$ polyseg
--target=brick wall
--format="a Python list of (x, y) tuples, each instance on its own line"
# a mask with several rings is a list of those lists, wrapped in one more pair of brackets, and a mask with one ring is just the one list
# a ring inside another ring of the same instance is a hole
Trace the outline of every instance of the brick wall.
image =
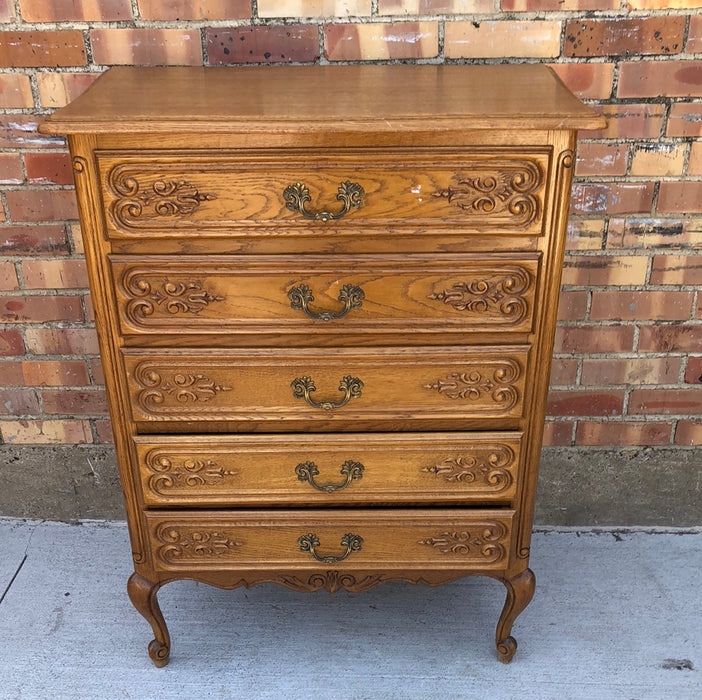
[(690, 446), (702, 443), (702, 291), (702, 140), (702, 15), (702, 0), (246, 0), (0, 0), (0, 422), (0, 439), (7, 445), (74, 445), (111, 441), (72, 188), (72, 179), (64, 141), (36, 134), (37, 118), (77, 96), (110, 64), (211, 64), (368, 61), (472, 62), (542, 62), (553, 66), (569, 87), (610, 119), (605, 131), (581, 133), (546, 435), (546, 444), (586, 450), (593, 446)]

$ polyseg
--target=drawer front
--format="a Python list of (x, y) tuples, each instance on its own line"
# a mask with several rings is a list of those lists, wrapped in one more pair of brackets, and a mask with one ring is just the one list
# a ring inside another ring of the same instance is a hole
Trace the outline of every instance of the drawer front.
[(446, 262), (420, 256), (330, 259), (310, 256), (290, 258), (179, 257), (175, 262), (164, 258), (111, 257), (121, 329), (124, 334), (162, 334), (205, 333), (218, 335), (269, 333), (274, 322), (276, 334), (304, 333), (314, 336), (344, 332), (365, 332), (382, 335), (394, 331), (457, 333), (472, 330), (528, 333), (532, 328), (539, 262), (538, 255), (511, 256), (454, 256)]
[(343, 424), (342, 430), (379, 423), (391, 430), (406, 422), (424, 421), (436, 428), (442, 419), (453, 426), (469, 418), (520, 418), (523, 413), (525, 379), (527, 371), (528, 346), (493, 347), (340, 349), (333, 351), (296, 349), (202, 350), (198, 352), (122, 350), (134, 420), (152, 424), (154, 430), (168, 422), (204, 424), (201, 429), (214, 429), (214, 421), (242, 422), (235, 430), (298, 429), (309, 431), (325, 425)]
[(409, 503), (431, 502), (444, 504), (507, 503), (516, 495), (522, 440), (522, 433), (451, 433), (411, 434), (400, 435), (356, 434), (352, 435), (222, 436), (213, 441), (211, 437), (136, 437), (134, 441), (145, 504), (149, 507), (189, 506), (194, 507), (264, 506), (273, 505), (337, 506), (346, 504)]
[(543, 227), (550, 148), (434, 149), (423, 153), (404, 149), (326, 152), (314, 149), (279, 151), (275, 158), (264, 152), (236, 152), (209, 151), (97, 152), (109, 235), (118, 238), (134, 236), (187, 237), (202, 235), (230, 237), (254, 235), (256, 231), (274, 236), (311, 235), (343, 229), (369, 228), (453, 231), (457, 226), (466, 231), (540, 235)]
[(335, 568), (342, 570), (381, 568), (385, 571), (395, 569), (480, 569), (491, 570), (505, 568), (509, 555), (514, 511), (506, 510), (408, 510), (343, 510), (273, 511), (145, 512), (154, 568), (160, 571), (242, 570), (255, 566), (257, 570), (299, 569), (305, 571)]

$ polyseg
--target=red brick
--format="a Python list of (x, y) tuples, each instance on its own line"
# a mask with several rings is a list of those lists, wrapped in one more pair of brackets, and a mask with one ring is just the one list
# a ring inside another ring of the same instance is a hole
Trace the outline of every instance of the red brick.
[(477, 23), (470, 21), (446, 22), (444, 46), (446, 58), (490, 58), (513, 57), (550, 58), (559, 56), (560, 50), (561, 22), (557, 21), (530, 20), (528, 21), (485, 21)]
[(615, 214), (648, 212), (652, 209), (654, 182), (629, 183), (623, 182), (601, 183), (578, 183), (574, 184), (572, 190), (571, 211), (575, 214)]
[(97, 355), (99, 351), (97, 337), (95, 330), (91, 328), (27, 328), (25, 334), (28, 353), (40, 355)]
[(629, 415), (646, 415), (650, 414), (667, 415), (677, 415), (698, 414), (702, 408), (702, 392), (699, 388), (685, 389), (674, 389), (638, 389), (631, 392), (628, 411)]
[(384, 60), (430, 58), (438, 55), (438, 24), (434, 22), (393, 22), (395, 23), (341, 24), (326, 25), (324, 29), (325, 55), (329, 61)]
[(698, 181), (679, 181), (677, 182), (667, 181), (661, 182), (657, 206), (657, 212), (694, 213), (702, 213), (702, 182)]
[(20, 331), (15, 329), (0, 329), (0, 356), (25, 355), (25, 347)]
[(202, 65), (202, 53), (199, 30), (136, 28), (110, 28), (108, 29), (93, 29), (89, 32), (94, 64), (111, 65), (120, 64), (157, 65)]
[(21, 156), (17, 153), (0, 153), (0, 184), (18, 184), (23, 182), (24, 178), (22, 167)]
[(689, 102), (676, 102), (671, 105), (666, 131), (666, 136), (681, 137), (698, 137), (702, 136), (702, 104)]
[(105, 380), (104, 371), (101, 362), (99, 358), (93, 358), (95, 359), (90, 359), (88, 363), (90, 368), (90, 372), (93, 378), (93, 385), (105, 385)]
[(111, 422), (108, 420), (95, 420), (95, 424), (98, 441), (100, 443), (112, 444), (114, 441), (114, 436), (112, 430)]
[(668, 10), (677, 9), (688, 10), (697, 7), (702, 7), (702, 0), (627, 0), (626, 5), (627, 9), (642, 10)]
[(561, 12), (566, 11), (577, 11), (610, 10), (619, 9), (620, 4), (619, 0), (502, 0), (501, 5), (503, 11), (530, 12), (557, 11)]
[(60, 225), (38, 225), (7, 226), (0, 226), (0, 255), (33, 255), (49, 253), (56, 255), (64, 254), (68, 252), (66, 236), (64, 227)]
[[(383, 15), (417, 15), (440, 14), (477, 14), (492, 13), (494, 9), (494, 0), (378, 0), (378, 14)], [(353, 5), (359, 5), (359, 11), (366, 5), (369, 10), (363, 11), (350, 12), (347, 14), (364, 15), (370, 15), (370, 0), (363, 0), (362, 4), (358, 2)], [(280, 5), (284, 6), (292, 3), (279, 0), (259, 0), (259, 15), (262, 1), (269, 5), (277, 7)], [(293, 0), (294, 5), (300, 5), (299, 0)], [(332, 2), (333, 7), (341, 3)], [(313, 4), (320, 4), (319, 0)], [(305, 1), (305, 5), (311, 3)]]
[(573, 423), (569, 421), (552, 421), (550, 420), (545, 423), (543, 437), (543, 444), (546, 446), (568, 446), (572, 444), (572, 435)]
[[(702, 384), (702, 357), (689, 357), (688, 363), (684, 377), (684, 382), (688, 384)], [(702, 352), (702, 347), (700, 347), (698, 351)], [(700, 407), (702, 410), (702, 403)]]
[(702, 347), (702, 325), (679, 325), (645, 325), (640, 328), (639, 351), (646, 352), (679, 352), (683, 353), (694, 352), (699, 352)]
[(97, 21), (120, 21), (133, 19), (130, 0), (87, 0), (19, 0), (22, 19), (26, 22), (38, 23), (42, 22)]
[(690, 175), (702, 175), (702, 141), (696, 141), (691, 144), (687, 174)]
[(0, 22), (7, 22), (12, 21), (16, 17), (15, 13), (14, 4), (13, 0), (0, 0)]
[(625, 19), (620, 16), (612, 19), (593, 19), (581, 18), (568, 21), (565, 27), (564, 57), (583, 57), (617, 55), (677, 54), (681, 52), (686, 20), (685, 16), (658, 16), (646, 18)]
[(19, 283), (14, 263), (10, 262), (0, 262), (0, 291), (12, 291), (19, 288)]
[(89, 384), (86, 362), (78, 360), (49, 360), (33, 361), (25, 360), (23, 361), (0, 361), (0, 386), (85, 386)]
[(64, 73), (52, 71), (47, 73), (36, 73), (40, 101), (43, 107), (56, 108), (62, 107), (74, 100), (84, 92), (99, 77), (100, 73)]
[(661, 104), (616, 104), (599, 106), (595, 109), (607, 118), (607, 127), (601, 130), (587, 131), (587, 138), (639, 139), (649, 139), (660, 138), (665, 106)]
[(562, 292), (560, 296), (558, 310), (558, 320), (580, 320), (585, 318), (588, 296), (586, 291), (575, 291), (573, 292)]
[(70, 224), (70, 233), (69, 240), (72, 247), (72, 252), (77, 255), (84, 255), (84, 242), (79, 223)]
[(578, 286), (639, 285), (645, 284), (648, 265), (648, 257), (642, 256), (580, 256), (569, 254), (564, 261), (562, 284)]
[(594, 391), (569, 389), (565, 391), (549, 391), (547, 413), (551, 416), (610, 416), (621, 415), (623, 409), (624, 391)]
[(16, 416), (29, 415), (36, 415), (40, 412), (38, 400), (35, 391), (21, 388), (23, 389), (0, 389), (0, 415), (12, 415)]
[(677, 248), (694, 247), (702, 245), (702, 237), (699, 226), (696, 230), (694, 220), (660, 218), (628, 219), (610, 219), (606, 244), (608, 248)]
[(638, 144), (635, 148), (632, 159), (630, 175), (635, 176), (670, 177), (680, 177), (683, 172), (686, 148), (684, 144), (673, 144), (654, 143), (650, 144)]
[(207, 28), (205, 33), (208, 59), (210, 64), (267, 63), (313, 62), (319, 59), (319, 43), (316, 25), (267, 25), (229, 28)]
[(576, 384), (578, 364), (576, 360), (570, 359), (555, 358), (552, 363), (550, 375), (550, 386), (568, 386)]
[(84, 320), (82, 306), (80, 298), (76, 296), (55, 296), (13, 296), (0, 298), (0, 322), (17, 323), (42, 323), (52, 321), (77, 322)]
[(625, 144), (597, 143), (583, 142), (578, 145), (577, 152), (576, 175), (581, 176), (593, 175), (598, 176), (617, 176), (626, 174), (629, 146)]
[(680, 372), (681, 362), (680, 358), (660, 358), (639, 357), (632, 359), (610, 359), (600, 358), (594, 359), (584, 358), (581, 380), (582, 386), (593, 385), (599, 386), (629, 384), (668, 384), (677, 383)]
[(605, 353), (628, 352), (633, 348), (634, 326), (597, 326), (566, 326), (557, 328), (556, 333), (555, 351), (566, 353)]
[(0, 109), (20, 109), (33, 108), (34, 102), (29, 79), (27, 75), (15, 73), (0, 74)]
[(78, 215), (74, 190), (43, 190), (18, 190), (7, 192), (6, 197), (9, 215), (15, 222), (28, 221), (63, 221), (67, 219), (77, 219)]
[(554, 63), (549, 65), (570, 90), (581, 99), (609, 99), (612, 94), (614, 63)]
[(702, 14), (698, 14), (691, 17), (689, 26), (688, 39), (686, 45), (686, 52), (691, 53), (702, 53)]
[(637, 320), (641, 321), (660, 320), (685, 320), (690, 317), (693, 297), (693, 292), (659, 291), (600, 291), (594, 290), (590, 314), (592, 320)]
[(674, 96), (683, 97), (702, 96), (702, 61), (686, 60), (677, 60), (673, 61), (653, 61), (625, 62), (621, 64), (617, 95), (621, 98), (631, 97), (635, 98), (646, 97)]
[(42, 404), (46, 415), (54, 415), (85, 416), (107, 415), (108, 411), (106, 393), (101, 390), (80, 391), (52, 390), (44, 390), (42, 394)]
[(603, 247), (605, 223), (605, 219), (590, 219), (580, 220), (571, 218), (568, 222), (566, 246), (568, 250), (601, 250)]
[(579, 421), (576, 431), (576, 444), (592, 446), (621, 446), (634, 445), (648, 446), (669, 444), (672, 426), (670, 422), (651, 421), (639, 422), (611, 421), (602, 422), (590, 421)]
[(70, 157), (68, 153), (27, 153), (25, 156), (25, 164), (29, 181), (35, 184), (53, 184), (66, 185), (73, 184), (73, 174)]
[(693, 285), (702, 286), (702, 255), (656, 255), (653, 259), (653, 263), (650, 280), (651, 284), (662, 285)]
[(69, 420), (23, 420), (3, 421), (0, 425), (3, 442), (7, 444), (80, 444), (93, 442), (89, 421)]
[(702, 445), (702, 421), (686, 420), (680, 420), (678, 422), (675, 434), (675, 443), (681, 445)]
[[(251, 5), (250, 0), (208, 0), (204, 2), (200, 0), (139, 0), (140, 17), (144, 20), (182, 21), (187, 20), (217, 20), (242, 19), (251, 17)], [(259, 16), (263, 16), (259, 10)]]
[(22, 272), (26, 288), (31, 289), (58, 288), (88, 288), (88, 282), (85, 261), (81, 259), (66, 259), (64, 260), (30, 260), (22, 262)]
[(41, 135), (37, 131), (38, 118), (34, 117), (16, 114), (10, 115), (0, 115), (0, 148), (17, 148), (28, 149), (49, 147), (54, 148), (66, 145), (63, 137)]
[(58, 31), (8, 31), (0, 32), (0, 66), (15, 67), (40, 67), (83, 66), (87, 64), (87, 60), (82, 32), (77, 30), (60, 30)]

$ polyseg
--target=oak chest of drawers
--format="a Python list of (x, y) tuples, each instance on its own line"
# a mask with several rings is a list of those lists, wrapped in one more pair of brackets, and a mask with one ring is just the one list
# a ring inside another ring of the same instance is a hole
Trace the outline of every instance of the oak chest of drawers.
[(379, 66), (110, 69), (87, 93), (43, 123), (44, 132), (68, 134), (134, 562), (128, 590), (133, 603), (154, 629), (149, 652), (156, 665), (167, 664), (171, 642), (155, 594), (166, 582), (185, 577), (228, 588), (272, 581), (302, 591), (361, 591), (391, 579), (433, 585), (480, 573), (503, 581), (508, 595), (496, 632), (498, 657), (509, 662), (516, 648), (510, 628), (533, 594), (534, 577), (528, 566), (531, 526), (577, 128), (601, 127), (601, 118), (574, 99), (548, 69), (536, 66)]

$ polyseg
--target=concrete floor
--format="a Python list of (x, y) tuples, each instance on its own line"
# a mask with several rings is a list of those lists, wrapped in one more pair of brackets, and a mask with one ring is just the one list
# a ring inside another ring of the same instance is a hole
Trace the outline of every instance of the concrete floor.
[(146, 652), (151, 630), (130, 605), (124, 587), (131, 568), (125, 525), (118, 523), (87, 522), (79, 525), (0, 519), (0, 597), (0, 675), (0, 698), (31, 700), (136, 698), (140, 700), (176, 698), (374, 699), (529, 698), (644, 699), (668, 700), (702, 698), (702, 592), (702, 532), (550, 531), (535, 534), (531, 562), (538, 579), (535, 599), (514, 625), (520, 647), (511, 666), (495, 660), (492, 635), (505, 596), (501, 583), (473, 577), (436, 589), (392, 583), (361, 594), (299, 594), (271, 584), (228, 592), (190, 582), (175, 582), (161, 590), (160, 601), (174, 641), (171, 662), (164, 670), (153, 667)]

